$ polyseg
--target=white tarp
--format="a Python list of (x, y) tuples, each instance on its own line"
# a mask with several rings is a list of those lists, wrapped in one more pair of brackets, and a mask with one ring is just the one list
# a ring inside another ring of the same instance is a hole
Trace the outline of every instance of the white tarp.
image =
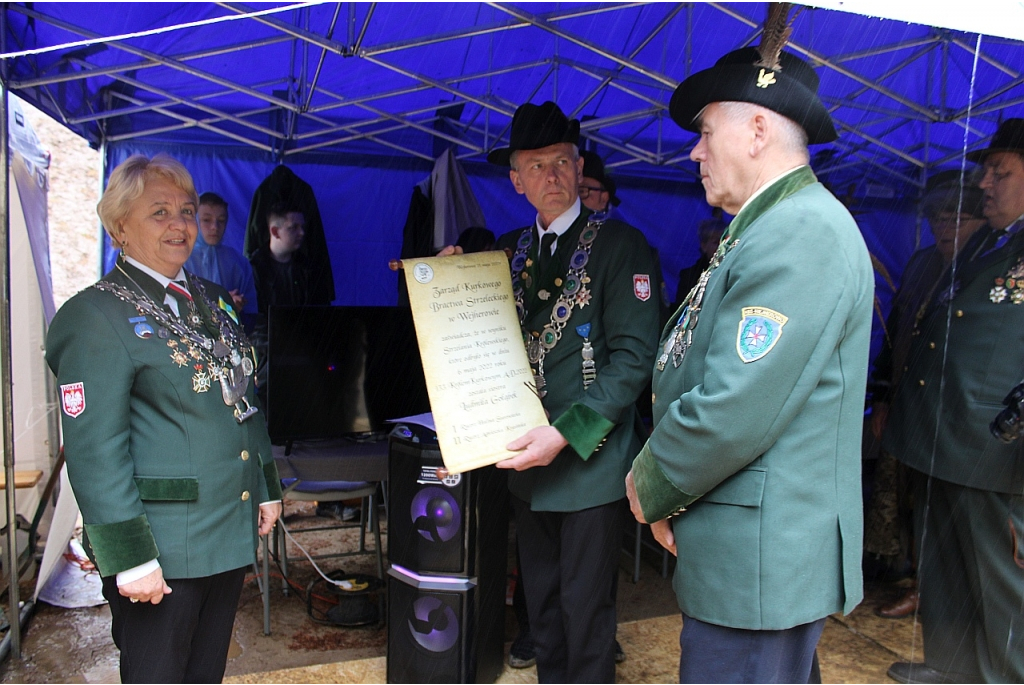
[[(9, 231), (12, 347), (11, 352), (14, 416), (15, 467), (17, 471), (40, 470), (44, 474), (37, 487), (16, 490), (16, 511), (30, 522), (40, 502), (41, 493), (50, 474), (57, 450), (56, 418), (53, 414), (53, 381), (44, 359), (45, 330), (55, 311), (50, 268), (47, 205), (49, 157), (26, 119), (20, 103), (15, 97), (10, 97), (8, 106), (10, 158)], [(63, 520), (54, 517), (47, 543), (53, 542), (51, 554), (61, 559), (77, 519), (77, 506), (69, 487), (63, 487), (61, 498), (67, 511)], [(0, 524), (6, 525), (6, 507), (0, 513)], [(44, 569), (39, 578), (43, 583), (50, 570)]]
[[(49, 413), (52, 380), (43, 357), (46, 325), (54, 311), (50, 282), (47, 216), (47, 180), (49, 159), (25, 118), (19, 102), (11, 97), (8, 112), (11, 150), (10, 175), (10, 229), (9, 238), (10, 260), (11, 328), (15, 461), (17, 471), (42, 470), (44, 479), (35, 487), (19, 489), (16, 494), (17, 512), (32, 521), (56, 451), (50, 444), (52, 419)], [(6, 525), (6, 509), (0, 513), (0, 525)]]
[(1009, 0), (978, 0), (974, 2), (894, 2), (890, 0), (816, 0), (802, 4), (874, 17), (889, 19), (930, 26), (1019, 40), (1024, 40), (1024, 2)]

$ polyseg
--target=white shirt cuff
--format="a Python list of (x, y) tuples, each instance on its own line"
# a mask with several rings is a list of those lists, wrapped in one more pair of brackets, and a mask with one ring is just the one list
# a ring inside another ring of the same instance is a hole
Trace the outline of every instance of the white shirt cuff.
[(274, 504), (278, 504), (282, 502), (283, 501), (279, 499), (277, 500), (268, 501), (260, 503), (260, 506), (264, 506)]
[(157, 558), (143, 564), (116, 574), (116, 582), (119, 587), (140, 579), (160, 568)]

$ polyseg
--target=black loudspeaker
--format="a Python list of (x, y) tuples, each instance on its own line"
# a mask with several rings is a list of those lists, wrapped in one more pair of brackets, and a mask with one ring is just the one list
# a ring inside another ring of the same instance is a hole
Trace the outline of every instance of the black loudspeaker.
[(503, 670), (504, 614), (504, 582), (488, 581), (479, 586), (471, 579), (407, 574), (393, 567), (389, 570), (388, 587), (388, 628), (387, 683), (493, 683)]
[(440, 575), (458, 577), (477, 577), (495, 574), (504, 579), (507, 565), (508, 497), (506, 472), (491, 466), (440, 479), (436, 470), (444, 465), (438, 447), (391, 437), (389, 461), (389, 560), (391, 564), (421, 575)]
[(392, 683), (449, 683), (494, 682), (503, 669), (503, 656), (508, 524), (508, 494), (506, 473), (491, 466), (440, 479), (436, 472), (443, 464), (438, 446), (392, 436), (389, 459), (389, 545), (387, 682)]

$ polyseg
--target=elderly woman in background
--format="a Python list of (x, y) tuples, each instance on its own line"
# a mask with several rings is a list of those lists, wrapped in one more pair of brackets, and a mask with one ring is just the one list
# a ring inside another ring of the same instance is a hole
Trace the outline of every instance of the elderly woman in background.
[(84, 518), (86, 546), (103, 579), (103, 591), (111, 606), (113, 640), (121, 652), (121, 682), (220, 682), (223, 677), (232, 628), (246, 567), (253, 563), (257, 535), (269, 532), (281, 512), (280, 486), (264, 419), (254, 405), (252, 351), (224, 289), (182, 270), (197, 237), (197, 199), (191, 175), (180, 163), (161, 153), (151, 160), (136, 154), (115, 169), (97, 209), (104, 228), (121, 253), (113, 270), (68, 301), (54, 317), (47, 336), (46, 358), (59, 383), (68, 474)]

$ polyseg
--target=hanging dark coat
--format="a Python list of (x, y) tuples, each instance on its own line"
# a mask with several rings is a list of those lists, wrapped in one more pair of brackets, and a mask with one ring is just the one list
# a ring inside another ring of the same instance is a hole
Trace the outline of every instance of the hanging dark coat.
[(244, 248), (244, 255), (250, 259), (255, 252), (269, 243), (267, 213), (274, 204), (283, 202), (303, 212), (305, 220), (305, 237), (299, 252), (305, 263), (309, 265), (310, 281), (310, 301), (317, 302), (323, 301), (330, 302), (335, 299), (335, 286), (323, 223), (312, 187), (284, 165), (280, 165), (257, 187), (252, 200), (247, 221)]

